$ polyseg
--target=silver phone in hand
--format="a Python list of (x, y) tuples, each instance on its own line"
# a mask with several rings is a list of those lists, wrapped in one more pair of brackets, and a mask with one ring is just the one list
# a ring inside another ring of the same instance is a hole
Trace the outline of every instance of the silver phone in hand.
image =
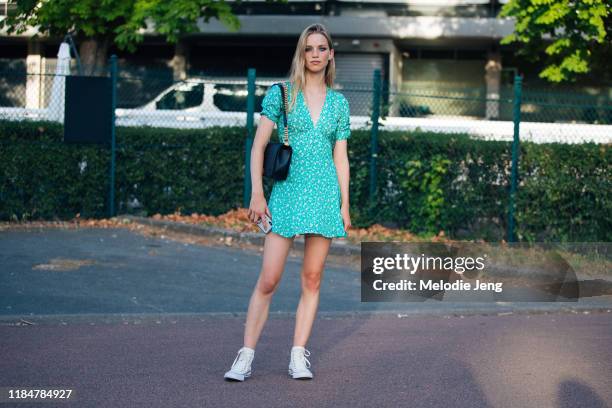
[[(270, 217), (266, 214), (264, 212), (263, 218), (261, 218), (257, 221), (257, 225), (261, 230), (263, 232), (267, 234), (271, 229), (272, 227), (272, 221)], [(266, 223), (265, 224), (263, 219), (265, 219)]]

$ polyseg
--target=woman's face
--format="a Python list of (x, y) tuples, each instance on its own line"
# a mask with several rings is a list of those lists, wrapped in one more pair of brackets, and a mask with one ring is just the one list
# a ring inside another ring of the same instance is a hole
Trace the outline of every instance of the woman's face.
[(325, 69), (330, 58), (333, 58), (334, 52), (329, 47), (326, 37), (319, 33), (312, 33), (306, 38), (305, 57), (306, 68), (314, 72), (318, 72)]

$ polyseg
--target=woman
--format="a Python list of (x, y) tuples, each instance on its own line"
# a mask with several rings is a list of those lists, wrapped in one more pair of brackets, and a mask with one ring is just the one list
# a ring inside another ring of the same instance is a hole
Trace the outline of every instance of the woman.
[(262, 110), (251, 153), (252, 194), (249, 211), (251, 221), (256, 222), (266, 214), (272, 219), (272, 228), (265, 238), (262, 268), (249, 304), (244, 337), (244, 346), (239, 350), (230, 370), (225, 375), (225, 379), (242, 381), (250, 376), (255, 347), (267, 317), (272, 296), (278, 286), (294, 236), (302, 233), (305, 237), (304, 261), (301, 276), (302, 293), (297, 310), (293, 346), (290, 353), (289, 374), (293, 379), (307, 379), (313, 377), (307, 357), (311, 354), (305, 347), (314, 321), (319, 301), (319, 291), (324, 265), (333, 237), (346, 237), (351, 224), (349, 213), (349, 164), (347, 154), (347, 140), (350, 135), (348, 102), (342, 94), (332, 89), (335, 72), (333, 43), (327, 30), (321, 24), (313, 24), (305, 29), (299, 38), (290, 73), (290, 81), (286, 82), (289, 140), (293, 153), (287, 179), (282, 181), (275, 181), (270, 198), (269, 209), (263, 192), (262, 179), (264, 151), (276, 123), (280, 135), (284, 134), (282, 93), (279, 86), (271, 86), (262, 102)]

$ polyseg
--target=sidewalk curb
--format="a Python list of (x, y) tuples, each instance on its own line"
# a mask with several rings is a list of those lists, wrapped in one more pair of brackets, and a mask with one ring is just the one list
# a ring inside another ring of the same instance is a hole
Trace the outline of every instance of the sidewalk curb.
[[(235, 241), (256, 245), (263, 246), (265, 238), (265, 234), (261, 233), (242, 232), (216, 227), (191, 224), (160, 220), (155, 220), (150, 218), (131, 215), (118, 215), (117, 220), (126, 219), (137, 224), (146, 225), (153, 227), (180, 233), (184, 233), (215, 238), (225, 238), (230, 237)], [(353, 256), (361, 254), (361, 246), (347, 243), (346, 241), (339, 241), (333, 238), (328, 254), (344, 256)], [(304, 237), (300, 235), (294, 238), (293, 248), (299, 250), (304, 250)]]
[[(496, 316), (500, 317), (522, 315), (581, 314), (585, 315), (597, 313), (606, 314), (612, 314), (612, 306), (608, 305), (578, 304), (573, 306), (559, 307), (552, 305), (513, 307), (508, 305), (491, 307), (470, 308), (465, 306), (452, 309), (408, 310), (335, 311), (317, 311), (317, 319), (339, 319), (414, 318), (434, 317), (443, 318), (462, 318), (472, 316)], [(246, 312), (194, 312), (178, 313), (101, 313), (38, 315), (21, 314), (7, 315), (0, 315), (0, 327), (17, 326), (45, 325), (50, 324), (64, 325), (70, 323), (109, 324), (117, 323), (130, 324), (138, 324), (150, 322), (159, 323), (166, 322), (176, 323), (180, 321), (184, 322), (215, 318), (219, 319), (246, 318)], [(295, 319), (296, 314), (292, 311), (269, 311), (269, 319)]]

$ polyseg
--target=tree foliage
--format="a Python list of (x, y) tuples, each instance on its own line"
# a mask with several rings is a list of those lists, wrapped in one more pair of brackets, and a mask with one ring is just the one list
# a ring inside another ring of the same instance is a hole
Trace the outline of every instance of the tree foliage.
[(500, 17), (514, 17), (516, 21), (514, 32), (501, 40), (501, 44), (520, 43), (517, 54), (526, 56), (533, 61), (537, 61), (542, 52), (547, 56), (544, 69), (540, 73), (540, 77), (552, 82), (574, 81), (580, 75), (590, 72), (593, 60), (603, 53), (609, 53), (611, 47), (608, 33), (611, 23), (611, 0), (511, 0), (501, 8)]
[(239, 20), (232, 12), (230, 4), (224, 1), (208, 0), (40, 0), (17, 0), (16, 5), (18, 10), (0, 23), (10, 33), (23, 33), (30, 27), (37, 27), (40, 34), (56, 36), (62, 36), (69, 32), (89, 38), (110, 37), (115, 44), (122, 49), (134, 50), (137, 43), (143, 40), (144, 29), (154, 28), (156, 32), (165, 36), (169, 42), (176, 42), (181, 35), (197, 31), (197, 21), (202, 16), (207, 23), (210, 18), (217, 18), (231, 30), (236, 31), (240, 26)]

